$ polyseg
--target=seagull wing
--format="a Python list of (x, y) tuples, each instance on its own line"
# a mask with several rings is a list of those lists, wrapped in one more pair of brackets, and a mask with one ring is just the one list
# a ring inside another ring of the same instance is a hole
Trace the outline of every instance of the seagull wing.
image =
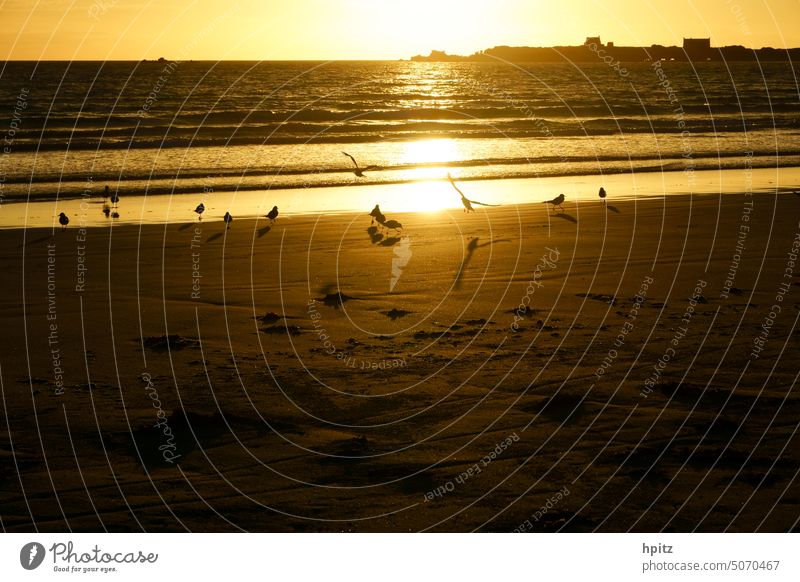
[(359, 168), (358, 164), (353, 156), (349, 154), (346, 152), (342, 152), (343, 154), (351, 159), (356, 168)]
[(465, 200), (470, 203), (485, 206), (500, 206), (496, 204), (489, 204), (473, 200), (467, 199), (461, 190), (456, 186), (454, 181), (448, 173), (448, 179), (454, 188), (461, 196)]
[(448, 174), (448, 179), (456, 191), (460, 194), (462, 198), (466, 198), (461, 190), (456, 186), (454, 181), (452, 177)]

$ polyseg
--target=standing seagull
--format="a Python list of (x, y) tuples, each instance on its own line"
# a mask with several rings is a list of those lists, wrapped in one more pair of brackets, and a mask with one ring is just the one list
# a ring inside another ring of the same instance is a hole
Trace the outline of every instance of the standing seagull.
[(472, 204), (476, 204), (484, 206), (500, 206), (496, 204), (489, 204), (467, 199), (461, 190), (456, 186), (454, 180), (448, 172), (447, 177), (454, 189), (459, 193), (461, 197), (461, 201), (465, 209), (464, 212), (474, 212), (474, 207), (473, 209)]
[(116, 190), (115, 192), (111, 194), (110, 199), (112, 203), (113, 206), (116, 206), (118, 203), (120, 198), (119, 194)]
[(351, 159), (355, 167), (353, 173), (358, 177), (364, 177), (364, 171), (377, 170), (381, 168), (375, 165), (371, 165), (364, 168), (360, 167), (354, 157), (346, 152), (342, 152), (343, 154)]
[(232, 215), (228, 212), (226, 212), (224, 216), (224, 221), (228, 227), (226, 228), (230, 228), (230, 225), (233, 220), (233, 219)]
[(202, 219), (202, 215), (205, 210), (205, 207), (203, 203), (201, 203), (196, 207), (197, 208), (193, 211), (198, 214), (198, 220), (201, 221)]
[(605, 189), (602, 187), (600, 187), (598, 195), (599, 195), (599, 197), (605, 201), (605, 199), (607, 195)]
[(272, 210), (265, 216), (270, 220), (270, 223), (274, 223), (277, 218), (279, 214), (277, 206), (273, 206)]
[(395, 220), (389, 220), (381, 223), (385, 228), (394, 230), (398, 232), (403, 228), (401, 223)]
[(558, 195), (558, 196), (551, 200), (544, 201), (543, 203), (552, 204), (553, 208), (558, 207), (563, 211), (562, 203), (566, 200), (563, 193)]
[(372, 217), (371, 224), (373, 224), (376, 220), (379, 224), (383, 224), (386, 220), (386, 217), (381, 211), (377, 203), (369, 215)]
[(69, 219), (65, 213), (61, 212), (59, 216), (59, 222), (62, 226), (62, 230), (65, 230), (67, 226), (69, 223)]

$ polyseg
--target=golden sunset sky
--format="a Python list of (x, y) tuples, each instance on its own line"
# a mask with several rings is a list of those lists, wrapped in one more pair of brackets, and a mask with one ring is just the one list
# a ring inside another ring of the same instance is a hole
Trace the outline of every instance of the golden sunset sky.
[(398, 59), (438, 49), (454, 54), (468, 54), (497, 45), (547, 46), (581, 44), (586, 36), (596, 35), (620, 45), (681, 44), (682, 37), (711, 37), (713, 46), (736, 44), (759, 48), (763, 46), (800, 47), (800, 0), (493, 0), (489, 1), (455, 0), (192, 0), (0, 0), (3, 27), (0, 31), (0, 59), (99, 60), (156, 58), (163, 56), (170, 59), (261, 60)]

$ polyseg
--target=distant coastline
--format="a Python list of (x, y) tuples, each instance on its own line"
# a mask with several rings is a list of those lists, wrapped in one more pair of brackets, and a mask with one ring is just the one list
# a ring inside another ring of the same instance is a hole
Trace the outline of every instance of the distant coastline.
[(738, 45), (719, 47), (712, 47), (710, 38), (684, 38), (681, 46), (666, 46), (654, 44), (648, 47), (618, 46), (611, 42), (603, 44), (600, 37), (588, 37), (582, 46), (524, 47), (497, 46), (468, 56), (450, 55), (443, 51), (434, 50), (428, 55), (416, 55), (409, 60), (416, 62), (483, 62), (501, 60), (512, 62), (593, 62), (605, 58), (628, 63), (657, 61), (655, 60), (693, 62), (716, 61), (788, 61), (800, 60), (800, 48), (779, 49), (768, 47), (753, 49)]

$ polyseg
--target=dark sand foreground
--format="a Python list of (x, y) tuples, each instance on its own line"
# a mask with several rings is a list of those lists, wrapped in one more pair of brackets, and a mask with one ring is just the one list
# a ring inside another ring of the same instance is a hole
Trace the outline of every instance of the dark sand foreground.
[(800, 510), (800, 402), (796, 391), (800, 290), (789, 258), (800, 230), (800, 197), (789, 194), (724, 195), (623, 202), (568, 204), (560, 217), (541, 204), (463, 212), (397, 215), (406, 238), (367, 233), (368, 215), (282, 218), (267, 232), (267, 221), (236, 221), (227, 233), (220, 222), (99, 228), (52, 233), (43, 229), (0, 231), (3, 266), (0, 447), (0, 518), (6, 531), (233, 531), (594, 531), (796, 531)]

